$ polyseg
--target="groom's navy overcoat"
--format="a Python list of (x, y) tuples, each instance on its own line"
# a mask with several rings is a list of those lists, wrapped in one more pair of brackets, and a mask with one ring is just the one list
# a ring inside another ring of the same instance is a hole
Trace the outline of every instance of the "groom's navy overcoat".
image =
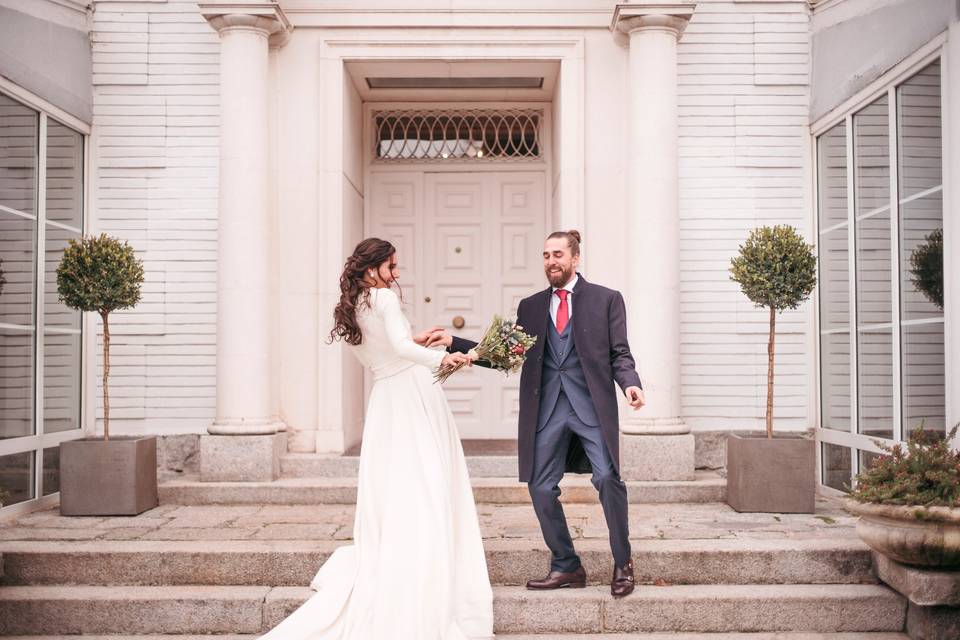
[[(606, 445), (618, 473), (620, 469), (618, 404), (614, 382), (622, 389), (641, 385), (627, 338), (625, 305), (621, 294), (617, 291), (587, 282), (581, 275), (574, 289), (572, 299), (572, 324), (573, 338)], [(549, 311), (553, 287), (548, 288), (522, 300), (518, 307), (518, 322), (528, 334), (538, 338), (528, 355), (521, 372), (518, 431), (519, 480), (530, 483), (533, 468), (534, 449), (542, 389), (544, 351), (547, 340), (547, 331), (553, 330)], [(590, 473), (591, 468), (578, 438), (572, 438), (566, 462), (567, 472)], [(450, 351), (466, 352), (477, 343), (454, 336)]]

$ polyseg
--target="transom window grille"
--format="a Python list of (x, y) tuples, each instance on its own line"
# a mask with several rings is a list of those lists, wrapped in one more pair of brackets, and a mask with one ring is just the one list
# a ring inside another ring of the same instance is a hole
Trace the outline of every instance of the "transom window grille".
[(493, 109), (487, 110), (403, 110), (374, 112), (374, 158), (380, 162), (425, 161), (492, 161), (539, 160), (543, 154), (540, 135), (543, 113), (540, 109)]

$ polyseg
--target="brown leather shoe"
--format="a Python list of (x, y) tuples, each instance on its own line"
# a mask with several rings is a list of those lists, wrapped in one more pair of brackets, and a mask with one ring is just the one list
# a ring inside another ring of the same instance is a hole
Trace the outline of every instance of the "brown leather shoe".
[(526, 587), (532, 590), (549, 590), (562, 588), (566, 587), (571, 588), (584, 588), (586, 585), (586, 573), (582, 566), (573, 572), (565, 573), (564, 572), (552, 571), (543, 579), (536, 579), (528, 581)]
[(634, 579), (633, 564), (630, 560), (624, 567), (615, 567), (611, 584), (611, 595), (615, 597), (622, 597), (628, 595), (634, 591)]

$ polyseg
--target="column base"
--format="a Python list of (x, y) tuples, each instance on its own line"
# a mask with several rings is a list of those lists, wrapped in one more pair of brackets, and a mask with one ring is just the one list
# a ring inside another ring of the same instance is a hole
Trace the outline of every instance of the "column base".
[(271, 435), (280, 432), (286, 431), (286, 424), (275, 418), (268, 418), (266, 419), (237, 419), (217, 420), (207, 428), (208, 433), (212, 435)]
[(201, 473), (201, 482), (267, 482), (275, 480), (280, 477), (280, 456), (286, 452), (286, 433), (275, 433), (270, 435), (205, 435), (200, 437)]
[(693, 434), (652, 435), (648, 434), (636, 435), (622, 432), (620, 436), (620, 450), (621, 476), (623, 480), (646, 481), (662, 481), (693, 480), (695, 465), (695, 443)]
[(680, 417), (668, 418), (639, 418), (631, 417), (620, 424), (620, 430), (622, 434), (635, 435), (677, 435), (690, 433), (690, 428)]

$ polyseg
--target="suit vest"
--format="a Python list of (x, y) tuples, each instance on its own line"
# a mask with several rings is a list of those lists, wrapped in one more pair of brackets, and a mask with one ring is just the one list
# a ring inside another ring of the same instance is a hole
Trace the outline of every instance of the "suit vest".
[(548, 312), (541, 387), (538, 429), (543, 428), (553, 412), (561, 391), (565, 394), (579, 419), (587, 425), (599, 426), (600, 422), (590, 395), (582, 365), (575, 346), (573, 336), (573, 317), (568, 321), (562, 334), (557, 332), (556, 327)]

